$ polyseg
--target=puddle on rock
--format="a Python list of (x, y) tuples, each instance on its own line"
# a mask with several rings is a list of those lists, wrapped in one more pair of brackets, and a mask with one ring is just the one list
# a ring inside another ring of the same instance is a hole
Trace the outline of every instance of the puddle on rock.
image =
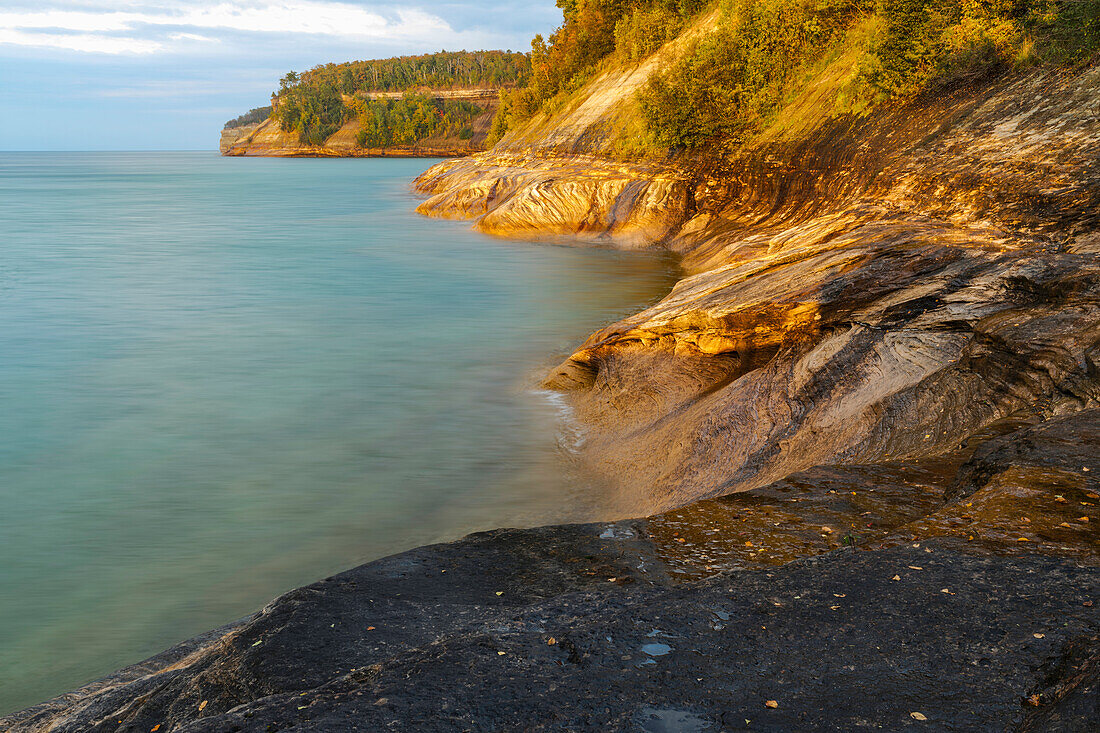
[(699, 733), (716, 729), (712, 722), (692, 712), (672, 709), (645, 707), (639, 712), (638, 721), (641, 729), (647, 733)]

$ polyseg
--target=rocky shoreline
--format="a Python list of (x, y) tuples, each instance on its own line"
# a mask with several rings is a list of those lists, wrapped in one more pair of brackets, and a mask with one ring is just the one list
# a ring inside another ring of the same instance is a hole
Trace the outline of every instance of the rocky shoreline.
[[(1100, 688), (1100, 566), (1097, 562), (1099, 512), (1079, 506), (1100, 488), (1100, 409), (989, 441), (953, 475), (947, 503), (937, 479), (952, 473), (912, 464), (816, 469), (764, 488), (715, 499), (648, 519), (484, 533), (382, 559), (282, 596), (249, 619), (195, 639), (144, 663), (2, 721), (6, 730), (98, 731), (385, 730), (636, 730), (651, 731), (920, 729), (955, 731), (1093, 731)], [(1016, 529), (1017, 513), (1075, 519), (1087, 510), (1090, 521), (1062, 531), (1057, 525)], [(1021, 488), (1012, 479), (1028, 467), (1059, 483)], [(1035, 542), (1017, 542), (1016, 532), (1027, 532)]]
[(485, 533), (379, 560), (283, 596), (253, 616), (55, 700), (0, 721), (12, 731), (453, 730), (839, 730), (1090, 731), (1100, 717), (1100, 259), (1100, 66), (1066, 72), (1036, 71), (939, 93), (866, 118), (823, 119), (809, 132), (764, 134), (754, 146), (694, 160), (616, 162), (603, 153), (601, 131), (620, 100), (609, 80), (593, 102), (508, 137), (493, 151), (439, 164), (418, 179), (426, 215), (471, 219), (486, 233), (664, 249), (680, 254), (687, 276), (664, 300), (595, 334), (546, 379), (567, 396), (588, 431), (582, 456), (616, 491), (619, 522)]

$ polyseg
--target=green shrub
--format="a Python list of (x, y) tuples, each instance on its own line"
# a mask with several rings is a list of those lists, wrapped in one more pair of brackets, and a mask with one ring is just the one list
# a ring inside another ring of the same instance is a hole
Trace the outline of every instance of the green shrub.
[(1045, 61), (1057, 63), (1077, 63), (1087, 60), (1100, 49), (1100, 0), (881, 0), (878, 12), (886, 22), (886, 31), (864, 73), (868, 82), (886, 96), (910, 95), (932, 83), (947, 83), (1015, 65)]
[(678, 13), (662, 5), (635, 8), (616, 22), (614, 33), (616, 52), (624, 59), (633, 61), (647, 57), (676, 36), (683, 27), (684, 18)]

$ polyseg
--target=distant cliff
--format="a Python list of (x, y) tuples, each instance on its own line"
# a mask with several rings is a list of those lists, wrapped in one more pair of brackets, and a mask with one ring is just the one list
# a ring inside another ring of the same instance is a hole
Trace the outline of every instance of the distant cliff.
[(498, 108), (501, 90), (526, 83), (531, 64), (526, 54), (501, 51), (461, 51), (322, 65), (300, 74), (292, 71), (284, 76), (271, 100), (272, 107), (255, 109), (227, 123), (222, 133), (220, 148), (223, 155), (298, 156), (459, 156), (485, 149)]
[[(303, 143), (298, 132), (282, 130), (278, 118), (269, 118), (260, 122), (224, 129), (221, 134), (220, 152), (227, 156), (306, 157), (457, 157), (484, 150), (492, 121), (499, 104), (499, 90), (493, 89), (430, 91), (426, 95), (438, 101), (466, 102), (477, 106), (480, 110), (469, 120), (465, 137), (460, 134), (430, 135), (410, 143), (375, 147), (360, 145), (358, 138), (363, 127), (360, 117), (353, 116), (318, 146)], [(399, 92), (364, 95), (367, 99), (386, 100), (400, 100), (404, 95)]]

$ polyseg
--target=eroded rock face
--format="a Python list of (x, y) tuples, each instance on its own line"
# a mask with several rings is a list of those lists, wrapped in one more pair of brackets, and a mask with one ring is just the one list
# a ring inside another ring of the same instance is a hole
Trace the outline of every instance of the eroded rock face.
[(614, 242), (619, 247), (655, 248), (675, 230), (684, 213), (688, 194), (688, 180), (680, 173), (649, 165), (610, 162), (593, 156), (579, 156), (566, 159), (503, 155), (486, 153), (465, 159), (448, 161), (435, 165), (416, 180), (417, 189), (432, 196), (417, 208), (421, 214), (446, 218), (476, 218), (475, 227), (485, 233), (529, 239), (560, 239)]
[(1097, 405), (1100, 391), (1100, 68), (1069, 75), (1037, 74), (1008, 81), (993, 90), (962, 91), (869, 120), (828, 122), (800, 144), (770, 142), (718, 163), (628, 167), (592, 158), (518, 158), (482, 156), (438, 165), (420, 178), (424, 213), (475, 218), (481, 230), (504, 235), (579, 234), (618, 245), (659, 244), (681, 254), (687, 275), (661, 303), (598, 332), (546, 380), (548, 386), (567, 391), (590, 430), (585, 450), (588, 461), (620, 485), (621, 512), (635, 515), (759, 486), (822, 463), (866, 463), (941, 454), (1009, 415), (1043, 419)]

